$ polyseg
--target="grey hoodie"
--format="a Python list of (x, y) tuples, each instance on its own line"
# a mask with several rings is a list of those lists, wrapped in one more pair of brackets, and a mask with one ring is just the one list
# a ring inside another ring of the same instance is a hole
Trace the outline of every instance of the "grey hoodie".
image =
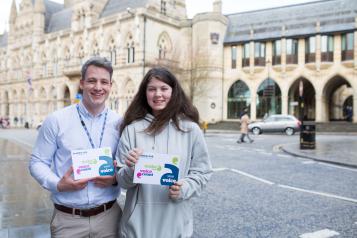
[(133, 169), (126, 166), (120, 169), (117, 175), (117, 179), (120, 186), (127, 190), (125, 205), (123, 214), (120, 224), (120, 237), (125, 238), (166, 238), (191, 237), (193, 232), (193, 218), (189, 198), (200, 195), (204, 187), (212, 174), (212, 170), (207, 148), (203, 135), (197, 124), (190, 121), (184, 120), (180, 120), (180, 126), (185, 132), (177, 130), (173, 122), (169, 122), (161, 132), (155, 135), (149, 135), (144, 131), (153, 119), (152, 115), (148, 114), (144, 119), (136, 121), (126, 127), (122, 134), (116, 155), (119, 163), (125, 164), (125, 154), (134, 148), (140, 148), (147, 152), (174, 154), (179, 155), (181, 159), (179, 179), (183, 181), (181, 189), (181, 196), (178, 200), (173, 200), (168, 197), (168, 186), (136, 184), (133, 183)]

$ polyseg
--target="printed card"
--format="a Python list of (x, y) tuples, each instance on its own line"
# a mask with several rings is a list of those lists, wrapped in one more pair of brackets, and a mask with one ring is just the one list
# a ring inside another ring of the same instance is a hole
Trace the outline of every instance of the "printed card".
[(110, 147), (103, 147), (103, 148), (83, 150), (75, 150), (71, 151), (73, 165), (74, 175), (75, 180), (86, 178), (91, 178), (99, 176), (114, 175), (115, 170), (114, 168), (112, 156), (111, 149)]
[(179, 175), (179, 164), (180, 160), (179, 156), (175, 155), (164, 154), (150, 153), (145, 153), (140, 156), (138, 161), (135, 165), (134, 178), (133, 183), (164, 185), (169, 186), (175, 183), (178, 179)]

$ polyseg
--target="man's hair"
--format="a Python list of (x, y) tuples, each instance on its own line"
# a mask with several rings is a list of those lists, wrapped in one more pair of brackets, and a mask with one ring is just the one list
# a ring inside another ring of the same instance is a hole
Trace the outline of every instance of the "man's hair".
[(159, 132), (171, 119), (178, 130), (183, 131), (183, 129), (179, 127), (179, 119), (184, 119), (192, 121), (198, 124), (199, 120), (199, 114), (197, 110), (193, 105), (184, 92), (177, 79), (168, 69), (161, 67), (155, 67), (148, 71), (141, 83), (137, 92), (127, 110), (120, 128), (120, 134), (126, 126), (139, 119), (143, 119), (147, 113), (153, 114), (152, 109), (147, 102), (146, 91), (148, 85), (151, 79), (156, 79), (167, 84), (172, 88), (172, 92), (170, 100), (167, 105), (155, 119), (151, 123), (148, 128), (144, 130), (150, 134), (154, 134)]
[(95, 56), (87, 60), (83, 65), (81, 71), (81, 79), (84, 80), (86, 72), (89, 66), (93, 65), (94, 66), (103, 68), (107, 70), (110, 74), (110, 81), (112, 78), (113, 70), (111, 62), (104, 57)]

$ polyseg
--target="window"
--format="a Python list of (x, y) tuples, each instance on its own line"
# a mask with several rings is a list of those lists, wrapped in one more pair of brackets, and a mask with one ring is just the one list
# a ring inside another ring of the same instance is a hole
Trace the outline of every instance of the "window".
[(159, 47), (159, 59), (165, 59), (166, 57), (166, 47), (161, 45)]
[(128, 44), (127, 47), (127, 63), (134, 63), (135, 61), (135, 50), (134, 43), (130, 43), (132, 44)]
[(236, 67), (237, 51), (237, 47), (236, 46), (232, 46), (231, 49), (231, 65), (232, 69), (235, 69)]
[(265, 66), (265, 43), (263, 42), (255, 42), (255, 46), (254, 57), (255, 55), (254, 61), (254, 65), (259, 66)]
[(245, 67), (249, 66), (250, 54), (249, 50), (250, 46), (249, 48), (250, 43), (245, 43), (243, 46), (243, 51), (242, 66)]
[(53, 62), (53, 76), (58, 76), (58, 64), (57, 60)]
[(251, 94), (247, 84), (240, 80), (238, 80), (229, 88), (227, 106), (228, 113), (227, 117), (230, 119), (238, 119), (240, 118), (240, 114), (243, 110), (245, 108), (249, 106), (251, 102)]
[(161, 0), (161, 13), (165, 15), (166, 15), (166, 1)]
[(116, 49), (114, 46), (110, 51), (110, 60), (114, 66), (115, 65), (117, 64), (116, 55)]
[(272, 54), (273, 52), (272, 57), (272, 63), (273, 65), (277, 65), (281, 64), (281, 40), (275, 40), (273, 43)]
[(287, 39), (286, 42), (286, 55), (287, 53), (286, 59), (286, 63), (289, 64), (297, 64), (298, 60), (298, 40), (296, 39)]
[(343, 33), (341, 41), (342, 45), (342, 49), (341, 53), (342, 55), (342, 59), (343, 61), (347, 60), (351, 60), (353, 59), (354, 41), (354, 33), (352, 32), (344, 34)]
[(333, 60), (333, 36), (329, 35), (322, 35), (321, 38), (321, 61), (324, 62), (332, 62)]
[(311, 36), (313, 37), (306, 38), (305, 41), (305, 63), (315, 62), (316, 44), (316, 40), (315, 36)]
[(43, 63), (42, 69), (43, 73), (42, 71), (43, 77), (47, 77), (48, 76), (47, 73), (48, 73), (47, 70), (47, 63)]

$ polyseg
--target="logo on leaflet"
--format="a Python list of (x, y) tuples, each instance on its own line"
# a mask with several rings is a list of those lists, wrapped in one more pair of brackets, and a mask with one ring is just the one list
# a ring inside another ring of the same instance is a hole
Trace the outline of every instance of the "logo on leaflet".
[(112, 158), (108, 156), (99, 156), (99, 160), (103, 160), (107, 163), (101, 165), (99, 168), (99, 175), (102, 176), (113, 176), (114, 174), (114, 167), (112, 163)]

